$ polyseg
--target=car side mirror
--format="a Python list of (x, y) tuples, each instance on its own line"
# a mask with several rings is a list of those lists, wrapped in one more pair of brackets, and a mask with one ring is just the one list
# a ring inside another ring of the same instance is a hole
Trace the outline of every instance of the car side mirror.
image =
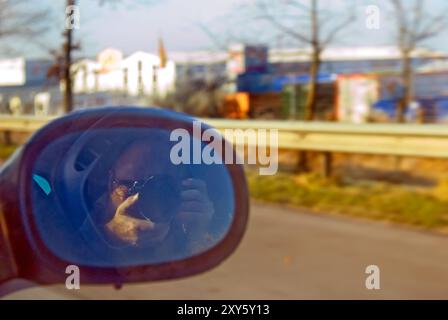
[[(45, 284), (65, 282), (67, 265), (79, 266), (82, 283), (108, 283), (115, 284), (177, 278), (195, 274), (214, 268), (234, 251), (242, 238), (248, 218), (248, 191), (242, 166), (227, 160), (236, 158), (234, 148), (209, 126), (183, 114), (154, 108), (115, 107), (79, 111), (57, 119), (36, 132), (24, 146), (5, 165), (0, 173), (0, 250), (3, 262), (0, 272), (0, 279), (4, 281), (14, 277)], [(206, 154), (210, 158), (206, 161), (200, 158)]]

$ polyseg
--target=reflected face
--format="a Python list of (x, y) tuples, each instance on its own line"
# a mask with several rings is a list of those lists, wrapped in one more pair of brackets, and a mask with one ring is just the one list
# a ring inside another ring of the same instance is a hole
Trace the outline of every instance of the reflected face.
[(153, 156), (154, 154), (144, 142), (136, 142), (129, 147), (120, 155), (110, 173), (111, 177), (111, 187), (113, 191), (111, 195), (111, 199), (115, 207), (122, 203), (126, 198), (134, 193), (133, 190), (142, 185), (153, 175), (159, 174), (163, 172), (159, 161)]

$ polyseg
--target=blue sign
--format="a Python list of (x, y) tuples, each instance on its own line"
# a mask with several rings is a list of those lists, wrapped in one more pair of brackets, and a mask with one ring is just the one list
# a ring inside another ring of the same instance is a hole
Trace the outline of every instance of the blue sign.
[[(258, 93), (275, 92), (282, 92), (284, 85), (295, 84), (307, 84), (310, 78), (309, 75), (292, 75), (288, 76), (282, 75), (275, 75), (268, 73), (245, 73), (238, 76), (237, 81), (237, 87), (240, 92)], [(336, 74), (330, 74), (320, 73), (317, 78), (318, 83), (330, 83), (336, 80)]]

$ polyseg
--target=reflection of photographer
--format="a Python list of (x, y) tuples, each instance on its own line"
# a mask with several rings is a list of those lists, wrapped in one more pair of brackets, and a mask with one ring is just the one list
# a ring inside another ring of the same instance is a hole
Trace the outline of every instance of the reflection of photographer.
[(98, 212), (94, 214), (106, 215), (107, 219), (98, 219), (105, 221), (106, 239), (116, 247), (131, 246), (149, 248), (158, 246), (165, 242), (171, 242), (170, 246), (174, 248), (184, 245), (178, 241), (187, 242), (187, 246), (190, 251), (200, 250), (212, 240), (206, 232), (214, 212), (213, 205), (208, 197), (205, 183), (198, 179), (189, 178), (181, 181), (178, 177), (170, 175), (170, 164), (159, 159), (157, 150), (148, 148), (148, 144), (143, 141), (131, 143), (119, 157), (109, 172), (109, 191), (106, 197), (101, 198), (108, 203), (99, 207), (110, 212)]

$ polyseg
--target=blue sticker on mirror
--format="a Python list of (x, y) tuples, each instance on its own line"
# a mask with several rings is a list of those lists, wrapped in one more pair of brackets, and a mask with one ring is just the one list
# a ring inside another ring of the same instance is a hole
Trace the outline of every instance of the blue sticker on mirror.
[(49, 183), (46, 179), (39, 175), (35, 174), (33, 174), (33, 179), (37, 184), (43, 191), (46, 195), (49, 195), (51, 192), (51, 187)]

